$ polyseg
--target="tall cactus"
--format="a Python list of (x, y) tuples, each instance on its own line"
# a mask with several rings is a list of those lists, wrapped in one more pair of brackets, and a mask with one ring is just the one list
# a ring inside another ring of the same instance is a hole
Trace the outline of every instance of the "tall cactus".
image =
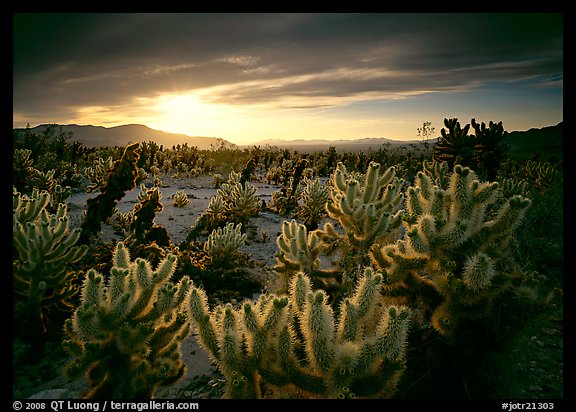
[(342, 302), (338, 316), (328, 303), (328, 295), (322, 290), (313, 290), (308, 276), (302, 273), (292, 278), (288, 295), (262, 294), (257, 301), (246, 301), (237, 309), (229, 304), (209, 309), (205, 292), (193, 286), (190, 293), (188, 310), (201, 346), (217, 364), (227, 380), (226, 398), (259, 398), (269, 395), (280, 396), (285, 393), (292, 396), (324, 398), (364, 397), (392, 397), (395, 391), (397, 383), (403, 371), (403, 361), (411, 314), (407, 308), (392, 306), (383, 308), (381, 300), (382, 276), (369, 269), (359, 279), (354, 295)]
[(331, 222), (326, 223), (323, 229), (318, 232), (319, 236), (325, 242), (334, 244), (350, 255), (354, 264), (365, 264), (364, 259), (372, 245), (376, 243), (384, 243), (395, 240), (401, 223), (402, 210), (404, 198), (402, 191), (403, 179), (396, 178), (394, 167), (390, 167), (386, 170), (381, 170), (381, 165), (373, 161), (369, 164), (366, 174), (358, 179), (349, 175), (344, 165), (340, 162), (331, 177), (330, 201), (326, 205), (327, 214), (342, 227), (344, 233), (339, 233)]
[(87, 250), (87, 246), (77, 244), (81, 229), (70, 230), (66, 205), (59, 203), (55, 214), (50, 214), (47, 210), (50, 200), (50, 194), (46, 191), (40, 191), (35, 188), (30, 196), (22, 195), (18, 192), (13, 193), (13, 242), (14, 247), (13, 268), (14, 290), (16, 297), (15, 315), (24, 317), (23, 327), (30, 326), (32, 335), (37, 337), (40, 330), (40, 322), (42, 310), (70, 296), (75, 292), (70, 286), (71, 273), (70, 266), (82, 258)]
[(114, 214), (114, 209), (116, 202), (124, 196), (125, 191), (129, 190), (135, 187), (138, 174), (136, 164), (140, 156), (138, 143), (134, 143), (126, 147), (120, 159), (114, 163), (112, 168), (108, 174), (106, 182), (100, 189), (100, 193), (95, 197), (87, 200), (87, 205), (86, 216), (81, 226), (80, 244), (88, 244), (91, 236), (97, 233), (101, 229), (101, 225)]
[(475, 163), (475, 140), (474, 136), (469, 134), (470, 125), (463, 126), (462, 128), (457, 118), (453, 118), (449, 119), (445, 118), (444, 121), (445, 128), (441, 128), (441, 137), (434, 146), (432, 156), (435, 161), (444, 161), (448, 163), (449, 169), (451, 169), (457, 164), (463, 165), (469, 167), (474, 167)]
[(419, 308), (421, 325), (431, 322), (432, 327), (441, 335), (453, 337), (461, 320), (485, 316), (490, 312), (492, 302), (509, 283), (509, 276), (505, 268), (507, 260), (510, 256), (508, 244), (531, 201), (518, 195), (505, 200), (500, 204), (493, 204), (498, 198), (498, 183), (480, 182), (477, 176), (471, 169), (457, 165), (450, 177), (448, 188), (444, 190), (435, 185), (427, 174), (418, 172), (414, 185), (408, 189), (406, 203), (408, 214), (405, 220), (406, 238), (391, 244), (372, 247), (371, 254), (372, 262), (384, 272), (388, 295), (405, 297), (407, 304)]
[(475, 131), (476, 170), (485, 180), (492, 181), (496, 180), (498, 171), (501, 164), (505, 158), (506, 154), (511, 147), (503, 143), (508, 133), (504, 129), (502, 122), (495, 123), (490, 121), (487, 127), (484, 122), (478, 124), (473, 117), (471, 124)]
[(298, 218), (302, 219), (307, 229), (311, 231), (317, 229), (321, 220), (326, 214), (326, 205), (329, 200), (329, 190), (327, 186), (323, 186), (318, 177), (314, 179), (306, 179), (304, 182), (304, 188), (300, 195), (301, 205), (296, 214)]
[(169, 384), (183, 375), (185, 370), (180, 348), (181, 341), (189, 335), (190, 325), (185, 308), (185, 298), (191, 285), (189, 278), (185, 276), (175, 285), (170, 280), (177, 264), (177, 255), (167, 254), (154, 271), (147, 260), (139, 258), (132, 261), (128, 250), (122, 242), (118, 242), (114, 250), (112, 266), (107, 280), (93, 268), (87, 272), (83, 287), (81, 303), (72, 316), (65, 324), (66, 339), (63, 347), (75, 357), (66, 369), (69, 376), (75, 377), (85, 372), (91, 389), (85, 398), (151, 398), (158, 385)]

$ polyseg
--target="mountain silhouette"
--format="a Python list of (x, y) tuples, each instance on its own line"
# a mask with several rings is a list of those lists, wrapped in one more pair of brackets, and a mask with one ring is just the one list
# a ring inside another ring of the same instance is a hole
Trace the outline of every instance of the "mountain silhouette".
[[(130, 143), (153, 141), (160, 145), (170, 148), (175, 145), (182, 145), (186, 143), (191, 147), (196, 147), (201, 150), (216, 148), (223, 145), (227, 147), (234, 147), (236, 146), (224, 139), (213, 137), (190, 136), (183, 134), (171, 133), (153, 129), (144, 125), (134, 124), (109, 127), (86, 125), (67, 124), (67, 125), (42, 124), (29, 129), (33, 132), (41, 133), (49, 127), (56, 126), (57, 134), (61, 128), (64, 133), (72, 132), (71, 141), (78, 141), (89, 147), (114, 146), (125, 146)], [(14, 129), (14, 135), (25, 132), (24, 128)]]

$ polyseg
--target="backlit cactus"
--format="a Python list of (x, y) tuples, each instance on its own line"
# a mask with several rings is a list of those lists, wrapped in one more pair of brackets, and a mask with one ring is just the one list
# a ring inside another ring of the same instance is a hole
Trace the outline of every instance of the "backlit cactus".
[(114, 164), (112, 156), (108, 156), (107, 158), (97, 158), (92, 166), (86, 167), (84, 170), (84, 175), (89, 179), (90, 183), (87, 189), (87, 193), (93, 192), (97, 190), (101, 187), (105, 186), (109, 174), (112, 169)]
[(313, 179), (306, 179), (300, 198), (301, 203), (296, 214), (296, 216), (303, 221), (308, 230), (316, 230), (321, 220), (326, 214), (326, 205), (329, 200), (329, 189), (320, 182), (319, 178)]
[(373, 263), (385, 273), (387, 293), (393, 296), (404, 296), (407, 304), (420, 309), (422, 324), (430, 321), (434, 329), (442, 335), (453, 336), (460, 320), (481, 317), (489, 313), (493, 299), (508, 286), (510, 280), (505, 268), (510, 255), (509, 244), (531, 201), (520, 196), (499, 200), (502, 204), (494, 204), (498, 197), (498, 183), (481, 182), (471, 169), (457, 165), (450, 177), (448, 188), (444, 190), (435, 185), (427, 174), (419, 171), (414, 185), (407, 190), (406, 206), (408, 214), (405, 220), (406, 238), (384, 246), (375, 245), (371, 252)]
[(187, 195), (184, 191), (180, 190), (178, 190), (173, 196), (173, 206), (176, 207), (181, 208), (188, 204), (189, 200)]
[(276, 243), (278, 247), (278, 251), (275, 256), (277, 264), (273, 269), (282, 276), (280, 286), (280, 290), (286, 292), (292, 277), (300, 272), (305, 273), (311, 277), (315, 288), (326, 288), (333, 285), (338, 282), (341, 276), (337, 271), (321, 268), (321, 261), (320, 257), (327, 247), (318, 236), (317, 231), (308, 232), (305, 226), (293, 220), (291, 221), (284, 221), (282, 225), (282, 232), (277, 238)]
[[(15, 300), (15, 315), (24, 317), (28, 321), (23, 323), (23, 327), (29, 326), (33, 329), (38, 329), (43, 309), (71, 296), (75, 291), (70, 286), (71, 275), (70, 266), (81, 259), (87, 251), (87, 246), (77, 244), (81, 229), (70, 230), (66, 205), (59, 203), (55, 214), (47, 212), (51, 195), (46, 191), (40, 191), (35, 188), (30, 196), (22, 195), (18, 192), (13, 192), (13, 272)], [(32, 334), (40, 332), (37, 330), (32, 330)]]
[(326, 223), (319, 235), (323, 241), (334, 244), (348, 253), (355, 256), (351, 259), (357, 264), (362, 262), (372, 245), (376, 243), (384, 243), (395, 240), (401, 223), (404, 199), (402, 190), (403, 180), (396, 177), (394, 167), (390, 167), (386, 170), (381, 170), (379, 163), (371, 162), (365, 175), (355, 178), (349, 175), (344, 165), (340, 162), (331, 177), (330, 201), (326, 205), (327, 214), (342, 227), (344, 233), (339, 233), (331, 222)]
[(204, 245), (204, 250), (211, 260), (213, 266), (225, 268), (233, 265), (238, 256), (239, 250), (245, 244), (247, 235), (241, 233), (241, 224), (235, 225), (232, 223), (228, 223), (225, 227), (214, 229)]
[(115, 248), (110, 276), (106, 278), (92, 268), (87, 273), (83, 285), (81, 302), (72, 317), (65, 322), (66, 339), (63, 347), (74, 357), (66, 369), (71, 378), (85, 373), (91, 389), (85, 398), (107, 398), (120, 399), (151, 398), (158, 385), (168, 384), (181, 377), (185, 370), (180, 347), (181, 341), (189, 335), (190, 325), (185, 307), (187, 294), (192, 282), (185, 276), (176, 284), (169, 281), (177, 266), (177, 257), (169, 253), (153, 271), (149, 261), (139, 258), (132, 261), (128, 250), (122, 242), (118, 242)]
[(229, 304), (209, 309), (206, 295), (202, 289), (193, 287), (189, 295), (188, 308), (199, 342), (215, 362), (227, 379), (226, 398), (258, 398), (268, 395), (280, 396), (284, 394), (299, 397), (328, 398), (361, 397), (391, 397), (395, 392), (397, 383), (403, 371), (405, 349), (411, 314), (406, 307), (383, 307), (381, 299), (382, 277), (368, 269), (359, 279), (353, 296), (343, 301), (337, 316), (328, 303), (328, 295), (322, 290), (313, 290), (308, 276), (302, 273), (292, 277), (288, 295), (262, 294), (257, 301), (246, 301), (236, 308)]

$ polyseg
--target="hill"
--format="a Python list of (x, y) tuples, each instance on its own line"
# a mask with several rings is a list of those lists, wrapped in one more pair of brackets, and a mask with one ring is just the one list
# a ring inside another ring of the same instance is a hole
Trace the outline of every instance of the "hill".
[[(73, 125), (55, 125), (64, 131), (72, 133), (71, 141), (79, 141), (88, 147), (111, 146), (124, 146), (131, 142), (153, 141), (166, 147), (186, 143), (190, 146), (203, 150), (224, 146), (231, 148), (244, 148), (256, 146), (286, 148), (297, 151), (306, 152), (326, 151), (330, 147), (335, 147), (338, 152), (358, 152), (371, 150), (375, 151), (384, 147), (391, 150), (406, 151), (416, 149), (424, 151), (431, 148), (436, 142), (437, 138), (430, 139), (425, 142), (421, 140), (402, 141), (385, 138), (366, 138), (355, 140), (280, 140), (268, 139), (250, 145), (238, 146), (222, 138), (193, 136), (165, 132), (136, 124), (111, 127)], [(563, 159), (563, 141), (564, 125), (561, 121), (558, 125), (539, 128), (534, 128), (524, 131), (513, 131), (508, 133), (504, 142), (510, 146), (509, 156), (518, 159), (538, 158), (544, 160), (554, 158), (558, 160)], [(30, 129), (39, 134), (52, 125), (43, 124)], [(23, 128), (13, 129), (15, 137), (24, 132)]]
[[(112, 146), (125, 146), (130, 143), (153, 141), (168, 148), (178, 144), (182, 145), (186, 143), (191, 147), (194, 146), (201, 150), (209, 149), (223, 145), (231, 147), (236, 147), (231, 143), (221, 138), (211, 137), (190, 136), (183, 134), (170, 133), (150, 128), (144, 125), (135, 124), (110, 127), (68, 124), (70, 125), (56, 125), (57, 129), (61, 127), (63, 132), (72, 132), (71, 141), (78, 141), (89, 147)], [(49, 127), (54, 125), (43, 124), (29, 129), (33, 132), (41, 133)], [(15, 137), (24, 132), (25, 128), (18, 128), (13, 130)]]
[(564, 125), (562, 121), (558, 125), (539, 128), (534, 128), (524, 131), (513, 131), (508, 133), (505, 141), (510, 147), (509, 157), (520, 159), (529, 159), (534, 157), (543, 160), (549, 160), (553, 157), (557, 160), (563, 159), (563, 151), (564, 147), (563, 143)]
[[(503, 142), (510, 146), (509, 156), (518, 160), (535, 158), (543, 160), (549, 160), (553, 158), (557, 160), (563, 159), (563, 141), (564, 125), (562, 121), (558, 125), (539, 128), (534, 128), (524, 131), (510, 131)], [(427, 149), (423, 140), (402, 141), (384, 138), (365, 138), (356, 140), (268, 140), (260, 141), (255, 145), (285, 148), (304, 152), (313, 151), (325, 151), (331, 146), (335, 147), (337, 151), (355, 152), (373, 150), (377, 150), (383, 147), (400, 151), (418, 149), (423, 151)], [(432, 147), (437, 141), (439, 137), (426, 140), (428, 148)]]

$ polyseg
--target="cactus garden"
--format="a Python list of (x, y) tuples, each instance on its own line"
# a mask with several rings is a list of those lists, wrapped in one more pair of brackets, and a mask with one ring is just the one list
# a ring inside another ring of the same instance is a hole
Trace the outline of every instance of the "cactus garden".
[[(447, 119), (435, 144), (405, 151), (389, 147), (362, 153), (335, 151), (300, 152), (270, 147), (196, 149), (183, 144), (165, 148), (151, 141), (127, 146), (89, 148), (69, 142), (54, 129), (13, 141), (13, 398), (45, 397), (58, 391), (60, 398), (166, 399), (231, 398), (343, 399), (348, 398), (403, 399), (462, 398), (485, 399), (562, 399), (563, 393), (563, 160), (512, 157), (504, 146), (506, 134), (500, 122), (461, 124), (458, 119)], [(54, 142), (61, 146), (55, 157)]]

